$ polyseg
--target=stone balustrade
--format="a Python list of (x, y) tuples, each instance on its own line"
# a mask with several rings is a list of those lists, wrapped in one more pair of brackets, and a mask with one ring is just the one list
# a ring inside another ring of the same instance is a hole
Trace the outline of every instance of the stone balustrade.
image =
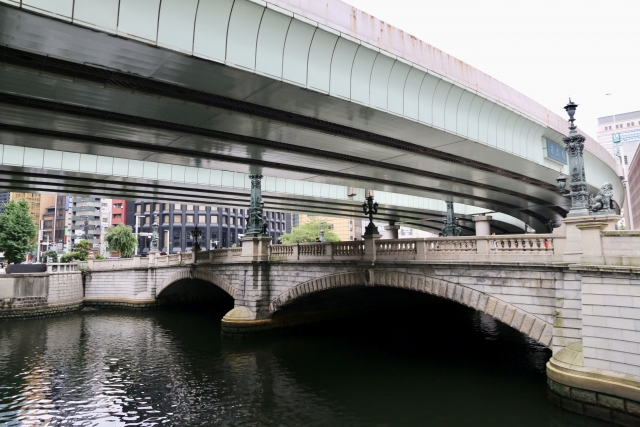
[[(355, 261), (364, 260), (399, 261), (455, 261), (478, 262), (563, 262), (566, 236), (559, 234), (523, 234), (519, 235), (448, 237), (378, 240), (374, 241), (375, 255), (365, 253), (365, 241), (325, 242), (317, 242), (288, 245), (268, 245), (268, 260), (272, 262), (325, 261)], [(242, 262), (246, 261), (242, 255), (242, 247), (166, 255), (153, 254), (148, 257), (135, 256), (129, 259), (107, 260), (90, 260), (86, 263), (90, 270), (95, 271), (177, 266), (198, 263)], [(632, 249), (640, 247), (640, 231), (601, 231), (602, 250), (605, 254), (602, 265), (640, 266), (640, 258), (632, 254)], [(77, 262), (68, 264), (49, 264), (47, 268), (50, 273), (72, 271), (77, 271), (78, 267)]]
[(66, 273), (72, 272), (79, 271), (78, 264), (74, 262), (75, 263), (47, 263), (47, 272), (51, 274), (55, 274)]
[[(564, 236), (535, 234), (524, 235), (456, 237), (448, 237), (409, 239), (377, 240), (375, 244), (375, 260), (399, 261), (472, 261), (519, 262), (535, 260), (541, 262), (562, 261), (562, 253)], [(363, 241), (319, 243), (309, 243), (290, 245), (273, 245), (269, 247), (269, 261), (281, 261), (360, 260), (365, 259), (365, 246)]]

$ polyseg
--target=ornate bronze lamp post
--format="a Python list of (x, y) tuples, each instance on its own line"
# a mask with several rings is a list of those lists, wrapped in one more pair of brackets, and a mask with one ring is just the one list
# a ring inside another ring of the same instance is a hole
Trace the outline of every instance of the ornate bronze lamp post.
[(264, 176), (255, 174), (248, 177), (251, 179), (251, 196), (247, 226), (245, 237), (266, 237), (266, 222), (263, 218), (264, 203), (261, 198), (261, 180)]
[(568, 179), (562, 174), (556, 179), (558, 189), (563, 195), (571, 197), (571, 209), (566, 217), (582, 216), (598, 213), (598, 215), (614, 213), (612, 203), (613, 191), (613, 187), (611, 183), (606, 183), (601, 187), (600, 191), (595, 197), (589, 194), (586, 181), (583, 153), (584, 147), (585, 137), (577, 132), (574, 116), (578, 105), (572, 102), (570, 98), (568, 103), (564, 108), (569, 116), (570, 128), (569, 135), (562, 140), (565, 144), (569, 162), (570, 182), (570, 192), (564, 193)]
[(362, 206), (364, 214), (369, 217), (369, 223), (365, 229), (365, 236), (372, 235), (378, 235), (378, 229), (373, 222), (373, 215), (378, 213), (378, 203), (373, 201), (374, 198), (371, 192), (366, 198), (366, 200)]
[[(589, 195), (586, 182), (583, 154), (585, 137), (577, 132), (577, 127), (574, 123), (576, 119), (574, 117), (578, 105), (570, 100), (564, 108), (569, 116), (570, 128), (569, 135), (562, 139), (566, 146), (569, 163), (570, 179), (570, 194), (572, 203), (568, 216), (583, 216), (589, 214)], [(566, 186), (566, 178), (562, 175), (556, 180), (558, 189), (562, 192)]]
[(447, 237), (460, 236), (462, 229), (458, 225), (458, 218), (454, 216), (453, 202), (446, 202), (447, 208), (447, 217), (444, 223), (445, 224), (442, 230), (443, 237)]
[(154, 211), (153, 216), (154, 214), (154, 221), (152, 225), (152, 231), (153, 229), (152, 236), (150, 246), (150, 253), (155, 253), (159, 252), (158, 246), (159, 244), (158, 239), (159, 241), (158, 228), (159, 224), (158, 223), (158, 216), (159, 212), (158, 211)]
[(201, 250), (200, 245), (198, 241), (202, 234), (202, 231), (198, 228), (197, 223), (194, 228), (190, 233), (192, 237), (195, 241), (193, 246), (192, 251), (197, 252)]

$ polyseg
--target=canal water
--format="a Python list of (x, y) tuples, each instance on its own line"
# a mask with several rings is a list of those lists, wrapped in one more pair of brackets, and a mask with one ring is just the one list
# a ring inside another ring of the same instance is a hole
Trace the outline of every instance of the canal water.
[(360, 317), (320, 324), (312, 329), (253, 342), (237, 343), (220, 340), (220, 313), (191, 309), (142, 312), (92, 309), (61, 317), (0, 323), (0, 425), (63, 426), (377, 426), (498, 426), (604, 426), (608, 424), (565, 412), (552, 406), (547, 400), (544, 368), (550, 352), (509, 328), (477, 312), (444, 300), (391, 310), (376, 310)]

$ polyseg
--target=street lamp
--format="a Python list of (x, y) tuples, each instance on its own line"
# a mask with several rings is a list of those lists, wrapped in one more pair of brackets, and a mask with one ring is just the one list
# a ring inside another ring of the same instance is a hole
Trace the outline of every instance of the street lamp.
[(378, 235), (378, 230), (373, 221), (373, 215), (378, 213), (378, 203), (373, 201), (374, 198), (372, 190), (367, 197), (365, 202), (363, 203), (362, 208), (365, 215), (369, 217), (369, 223), (365, 230), (365, 235)]
[(138, 255), (139, 241), (138, 233), (139, 225), (139, 218), (143, 218), (146, 216), (144, 215), (135, 215), (135, 230), (136, 244), (135, 255)]
[(556, 179), (558, 191), (559, 189), (560, 193), (563, 193), (564, 195), (564, 189), (565, 191), (567, 181), (567, 177), (565, 176), (561, 173), (557, 179)]
[(195, 240), (192, 251), (197, 252), (201, 250), (200, 246), (198, 242), (198, 238), (200, 238), (202, 234), (202, 231), (198, 228), (197, 223), (194, 228), (190, 233), (191, 235), (194, 239)]

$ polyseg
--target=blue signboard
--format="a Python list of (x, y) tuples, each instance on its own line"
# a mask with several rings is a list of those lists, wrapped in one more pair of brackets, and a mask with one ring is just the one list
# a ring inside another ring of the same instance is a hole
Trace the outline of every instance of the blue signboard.
[(550, 159), (563, 164), (567, 164), (567, 154), (565, 148), (547, 139), (546, 140), (546, 157)]

